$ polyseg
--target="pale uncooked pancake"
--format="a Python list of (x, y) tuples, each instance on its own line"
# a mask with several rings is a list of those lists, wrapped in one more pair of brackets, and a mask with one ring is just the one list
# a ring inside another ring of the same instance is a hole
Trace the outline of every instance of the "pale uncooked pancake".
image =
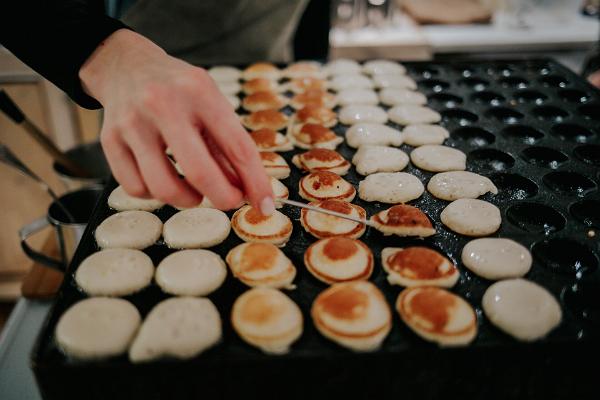
[(82, 359), (96, 359), (116, 356), (126, 352), (138, 329), (141, 319), (139, 312), (130, 302), (117, 298), (93, 297), (81, 301), (71, 306), (60, 318), (56, 327), (55, 338), (58, 345), (69, 356)]
[(293, 149), (293, 145), (290, 139), (286, 136), (278, 132), (271, 129), (262, 129), (249, 133), (259, 151), (265, 151), (274, 152), (283, 151), (281, 152), (289, 151)]
[(546, 336), (559, 325), (562, 319), (562, 311), (560, 305), (552, 294), (540, 285), (524, 279), (511, 279), (495, 283), (486, 290), (482, 300), (482, 307), (487, 318), (496, 326), (506, 333), (521, 341), (532, 341), (540, 339)]
[(372, 80), (366, 76), (361, 74), (344, 74), (342, 75), (337, 75), (332, 78), (329, 83), (329, 87), (334, 90), (338, 92), (342, 90), (353, 88), (368, 89), (372, 89), (374, 85)]
[(267, 110), (272, 109), (280, 109), (284, 107), (288, 104), (288, 98), (274, 92), (268, 91), (259, 91), (246, 96), (242, 101), (242, 105), (245, 110), (252, 112)]
[(497, 231), (501, 224), (501, 217), (500, 210), (494, 205), (488, 202), (476, 199), (458, 199), (449, 204), (441, 213), (440, 216), (442, 223), (455, 232), (468, 236), (484, 236), (489, 235)]
[(286, 179), (290, 174), (291, 170), (289, 166), (285, 160), (282, 156), (274, 152), (263, 151), (259, 154), (264, 168), (268, 175), (277, 179)]
[(408, 145), (416, 147), (433, 144), (442, 144), (449, 136), (449, 132), (444, 128), (438, 125), (418, 124), (420, 125), (411, 125), (407, 126), (403, 129), (404, 141)]
[(430, 124), (439, 122), (441, 119), (441, 115), (437, 112), (427, 107), (409, 104), (404, 104), (395, 106), (388, 110), (388, 115), (390, 120), (398, 124), (402, 125), (425, 124)]
[(498, 190), (490, 179), (478, 174), (466, 171), (451, 171), (435, 174), (428, 183), (427, 189), (432, 195), (440, 199), (451, 201), (461, 198), (476, 198), (484, 194), (490, 192), (497, 195)]
[(240, 99), (236, 96), (232, 95), (225, 95), (226, 98), (231, 105), (234, 110), (236, 110), (240, 107), (241, 103)]
[(273, 80), (262, 78), (255, 78), (245, 82), (242, 86), (242, 90), (246, 95), (250, 95), (257, 92), (266, 91), (278, 93), (285, 89), (275, 81)]
[(388, 118), (386, 113), (381, 107), (370, 105), (348, 105), (341, 108), (339, 112), (339, 119), (341, 123), (348, 125), (352, 125), (360, 123), (378, 123), (382, 124), (386, 122)]
[(157, 304), (146, 317), (129, 351), (129, 359), (135, 363), (149, 361), (164, 357), (172, 357), (180, 359), (188, 359), (196, 356), (219, 342), (222, 334), (221, 320), (218, 310), (208, 298), (182, 297), (173, 297), (165, 300)]
[(376, 88), (382, 89), (385, 88), (408, 89), (413, 90), (417, 89), (416, 82), (411, 78), (405, 75), (401, 74), (378, 74), (372, 76), (373, 84)]
[[(335, 236), (342, 236), (356, 239), (363, 235), (366, 229), (365, 225), (357, 222), (313, 211), (306, 209), (302, 209), (300, 221), (305, 230), (317, 238), (323, 238)], [(360, 206), (342, 200), (332, 199), (309, 203), (311, 206), (336, 212), (356, 218), (362, 219), (366, 219), (366, 211)]]
[(311, 314), (315, 326), (320, 333), (327, 338), (351, 350), (364, 352), (377, 350), (391, 329), (392, 323), (391, 311), (381, 291), (373, 284), (363, 279), (349, 282), (337, 283), (320, 293), (314, 301), (311, 310)]
[(309, 105), (331, 109), (337, 105), (337, 97), (323, 89), (310, 89), (301, 93), (295, 94), (292, 98), (289, 103), (294, 109), (299, 110)]
[(308, 247), (304, 255), (304, 264), (312, 275), (319, 280), (328, 284), (358, 280), (366, 280), (372, 275), (374, 261), (371, 250), (363, 243), (358, 240), (345, 237), (332, 237), (319, 240)]
[(376, 229), (380, 231), (386, 236), (394, 234), (401, 237), (408, 236), (427, 237), (435, 234), (436, 232), (426, 214), (417, 208), (409, 205), (402, 204), (393, 206), (374, 215), (369, 219), (376, 225)]
[(382, 266), (388, 274), (387, 281), (393, 285), (399, 285), (408, 287), (419, 286), (433, 286), (449, 288), (455, 285), (460, 275), (456, 265), (443, 255), (436, 251), (426, 247), (415, 246), (403, 248), (383, 248), (381, 255)]
[(327, 171), (317, 171), (309, 174), (300, 179), (299, 184), (299, 195), (303, 198), (310, 201), (318, 201), (328, 199), (338, 199), (348, 201), (352, 201), (356, 194), (356, 190), (352, 185), (337, 174)]
[(436, 343), (442, 346), (465, 346), (474, 340), (477, 334), (477, 318), (473, 307), (462, 298), (442, 288), (430, 287), (412, 287), (402, 291), (398, 297), (396, 304), (396, 308), (405, 324), (418, 335), (425, 339)]
[(232, 327), (245, 342), (258, 348), (268, 354), (284, 354), (288, 352), (291, 345), (301, 336), (303, 329), (303, 318), (299, 307), (288, 297), (278, 290), (270, 288), (255, 288), (247, 291), (237, 298), (233, 306), (231, 316)]
[(358, 192), (360, 198), (366, 201), (376, 201), (393, 204), (404, 203), (418, 198), (424, 193), (424, 187), (421, 181), (413, 175), (402, 172), (380, 172), (368, 176), (360, 182)]
[(265, 128), (277, 131), (286, 127), (289, 120), (287, 116), (278, 110), (264, 110), (251, 113), (251, 114), (241, 116), (241, 123), (247, 128), (253, 131)]
[(382, 59), (376, 59), (365, 62), (362, 69), (364, 73), (371, 75), (390, 74), (406, 74), (406, 68), (402, 65), (394, 61)]
[(277, 210), (269, 216), (264, 216), (257, 210), (249, 206), (244, 206), (235, 212), (232, 218), (231, 224), (234, 231), (241, 239), (247, 242), (256, 242), (271, 243), (281, 247), (285, 245), (291, 236), (292, 230), (292, 224), (289, 218)]
[(224, 95), (235, 95), (240, 92), (242, 88), (239, 82), (235, 81), (222, 81), (220, 82), (216, 82), (218, 88), (220, 92)]
[(327, 75), (331, 76), (343, 74), (351, 74), (360, 73), (361, 67), (359, 63), (353, 60), (347, 59), (337, 59), (327, 63), (324, 69)]
[(249, 80), (257, 78), (261, 78), (276, 81), (280, 78), (281, 72), (274, 64), (267, 62), (258, 62), (249, 66), (242, 71), (242, 76), (244, 80)]
[(169, 255), (161, 261), (157, 268), (155, 278), (157, 283), (164, 292), (174, 295), (181, 296), (206, 296), (218, 289), (223, 283), (227, 274), (225, 263), (218, 254), (208, 250), (196, 249), (191, 250), (183, 250), (175, 252)]
[(160, 219), (154, 214), (144, 211), (124, 211), (115, 214), (107, 218), (96, 228), (95, 237), (100, 248), (120, 248), (143, 249), (152, 245), (160, 238), (163, 225)]
[(79, 287), (90, 296), (124, 296), (137, 292), (146, 287), (151, 283), (154, 272), (154, 266), (149, 256), (139, 250), (129, 249), (106, 249), (92, 254), (83, 260), (75, 272), (75, 279)]
[(297, 111), (294, 117), (294, 123), (306, 124), (310, 123), (314, 124), (318, 124), (327, 127), (332, 127), (337, 124), (337, 114), (330, 109), (323, 106), (312, 104), (310, 104)]
[(245, 284), (251, 287), (264, 287), (288, 289), (294, 289), (293, 281), (296, 275), (296, 269), (290, 259), (286, 257), (282, 251), (273, 244), (269, 243), (263, 243), (251, 242), (241, 244), (230, 250), (226, 257), (226, 260), (234, 276)]
[(317, 148), (323, 148), (333, 150), (345, 140), (342, 137), (337, 135), (331, 130), (319, 124), (308, 123), (306, 124), (302, 124), (290, 126), (288, 129), (288, 136), (297, 147), (306, 149)]
[(153, 211), (162, 207), (164, 203), (155, 199), (148, 199), (133, 197), (126, 193), (122, 186), (119, 186), (112, 191), (108, 198), (108, 206), (113, 209), (120, 211), (138, 210), (145, 211)]
[(350, 167), (350, 163), (341, 156), (340, 154), (333, 150), (318, 148), (299, 154), (294, 155), (291, 162), (301, 170), (310, 172), (319, 171), (327, 171), (335, 173), (339, 175), (345, 175), (348, 171)]
[(401, 150), (393, 147), (373, 145), (365, 145), (360, 147), (353, 157), (352, 162), (356, 167), (357, 172), (362, 175), (369, 175), (378, 172), (397, 172), (402, 170), (408, 165), (409, 159), (408, 155)]
[(163, 228), (163, 237), (166, 244), (171, 248), (179, 249), (200, 248), (206, 248), (214, 246), (224, 241), (230, 233), (230, 222), (226, 214), (219, 210), (211, 208), (195, 208), (181, 211), (180, 211), (166, 221)]
[(349, 146), (357, 148), (363, 145), (369, 145), (400, 146), (403, 142), (403, 134), (398, 130), (382, 124), (366, 123), (352, 125), (346, 132), (346, 139)]
[(522, 245), (510, 239), (500, 238), (479, 238), (471, 241), (464, 246), (461, 257), (464, 265), (470, 270), (476, 274), (486, 279), (495, 280), (521, 277), (528, 273), (532, 264), (532, 256), (528, 249)]
[(448, 146), (436, 145), (423, 145), (413, 150), (410, 154), (410, 158), (413, 164), (419, 168), (428, 171), (435, 172), (458, 171), (466, 170), (466, 155), (461, 151)]
[(307, 78), (325, 78), (325, 73), (322, 69), (320, 63), (313, 61), (298, 61), (287, 66), (282, 72), (282, 76), (286, 78), (292, 79)]
[(380, 102), (386, 105), (393, 106), (406, 104), (423, 105), (427, 104), (427, 99), (425, 95), (419, 92), (414, 91), (409, 89), (397, 88), (385, 88), (380, 90), (379, 95)]
[(237, 68), (230, 66), (214, 66), (209, 69), (208, 73), (215, 81), (219, 82), (238, 81), (241, 77), (241, 71)]
[(339, 104), (342, 106), (351, 105), (377, 105), (379, 101), (378, 97), (375, 91), (369, 89), (352, 88), (339, 91), (336, 96)]

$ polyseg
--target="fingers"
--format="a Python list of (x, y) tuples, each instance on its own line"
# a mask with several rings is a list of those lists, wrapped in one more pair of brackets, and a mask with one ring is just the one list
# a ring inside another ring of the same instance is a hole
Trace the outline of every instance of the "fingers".
[(600, 88), (600, 71), (597, 71), (589, 75), (588, 79), (591, 84), (598, 88)]

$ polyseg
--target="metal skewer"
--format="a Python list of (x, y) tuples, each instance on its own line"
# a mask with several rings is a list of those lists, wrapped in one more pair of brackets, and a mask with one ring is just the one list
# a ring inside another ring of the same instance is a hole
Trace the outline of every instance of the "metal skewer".
[(376, 227), (374, 223), (368, 220), (354, 217), (349, 215), (329, 210), (316, 207), (300, 202), (292, 200), (286, 199), (275, 199), (276, 202), (278, 202), (290, 205), (329, 215), (349, 220), (372, 227)]

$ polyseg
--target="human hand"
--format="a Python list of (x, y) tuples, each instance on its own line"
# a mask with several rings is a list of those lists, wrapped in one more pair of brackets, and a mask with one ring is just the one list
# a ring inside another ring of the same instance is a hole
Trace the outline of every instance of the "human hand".
[(598, 70), (589, 75), (587, 79), (595, 87), (600, 89), (600, 70)]
[[(274, 209), (272, 190), (255, 146), (226, 99), (220, 92), (206, 71), (170, 56), (149, 40), (129, 30), (121, 29), (109, 36), (93, 53), (79, 71), (80, 78), (86, 91), (104, 106), (104, 121), (101, 134), (101, 143), (115, 178), (129, 194), (138, 197), (152, 197), (176, 206), (193, 207), (200, 203), (205, 194), (218, 209), (230, 209), (236, 207), (245, 199), (265, 214), (270, 214)], [(170, 147), (186, 178), (180, 178), (165, 154), (166, 147)]]

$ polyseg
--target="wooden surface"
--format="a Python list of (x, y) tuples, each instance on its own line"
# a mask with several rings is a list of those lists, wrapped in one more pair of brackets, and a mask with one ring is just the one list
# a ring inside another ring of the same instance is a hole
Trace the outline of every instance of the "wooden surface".
[[(53, 298), (57, 292), (63, 280), (64, 274), (58, 270), (52, 269), (40, 263), (33, 263), (29, 272), (22, 281), (21, 289), (21, 293), (24, 297), (32, 299), (46, 299)], [(54, 258), (60, 258), (60, 253), (55, 235), (51, 235), (42, 248), (42, 253)]]
[(481, 1), (477, 0), (402, 0), (401, 4), (404, 11), (414, 19), (417, 23), (424, 24), (458, 24), (485, 23), (490, 21), (492, 16), (491, 10), (483, 5)]

